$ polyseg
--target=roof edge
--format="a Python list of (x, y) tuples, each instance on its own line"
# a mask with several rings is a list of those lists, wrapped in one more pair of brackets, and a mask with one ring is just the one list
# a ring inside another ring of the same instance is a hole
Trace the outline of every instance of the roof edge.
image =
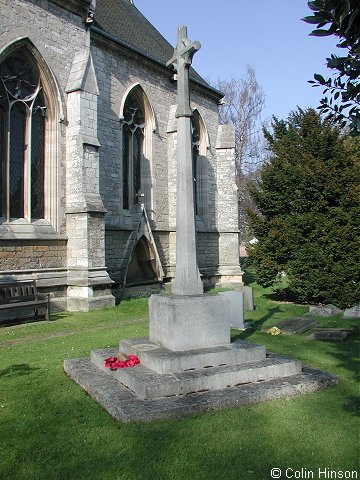
[[(150, 61), (155, 63), (159, 66), (170, 72), (171, 72), (171, 68), (167, 67), (165, 63), (148, 54), (148, 53), (121, 40), (117, 37), (107, 32), (96, 26), (92, 25), (91, 27), (91, 31), (121, 46), (145, 58)], [(224, 97), (224, 94), (215, 88), (194, 78), (190, 74), (190, 81), (193, 83), (206, 90), (220, 100)]]
[(66, 10), (76, 14), (80, 16), (83, 16), (89, 8), (92, 0), (48, 0), (52, 3)]

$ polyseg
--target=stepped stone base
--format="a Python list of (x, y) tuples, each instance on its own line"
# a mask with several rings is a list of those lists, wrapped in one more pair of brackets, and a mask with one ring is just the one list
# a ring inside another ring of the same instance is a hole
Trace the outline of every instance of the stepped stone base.
[[(285, 377), (299, 373), (301, 369), (299, 362), (280, 358), (267, 358), (261, 361), (239, 365), (226, 365), (166, 374), (158, 374), (141, 364), (135, 368), (121, 369), (110, 373), (118, 380), (142, 399), (152, 399), (170, 396), (182, 395), (201, 391), (219, 389), (242, 384), (267, 380), (273, 378)], [(92, 352), (91, 360), (101, 370), (108, 374), (109, 369), (104, 366), (105, 359), (117, 355), (117, 350), (107, 349)]]
[(133, 368), (112, 371), (104, 367), (105, 358), (118, 355), (118, 349), (106, 349), (93, 351), (90, 359), (79, 359), (65, 360), (64, 367), (66, 373), (113, 416), (122, 422), (137, 421), (149, 421), (157, 419), (176, 418), (204, 411), (250, 404), (314, 391), (337, 383), (337, 378), (325, 372), (304, 368), (297, 361), (266, 353), (262, 346), (250, 344), (239, 340), (227, 346), (185, 351), (173, 352), (144, 338), (119, 342), (122, 352), (137, 354), (142, 362)]

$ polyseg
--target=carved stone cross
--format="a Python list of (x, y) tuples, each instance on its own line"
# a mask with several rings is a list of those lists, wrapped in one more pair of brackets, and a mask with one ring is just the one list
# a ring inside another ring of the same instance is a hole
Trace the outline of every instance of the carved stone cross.
[(187, 35), (187, 26), (180, 26), (178, 29), (178, 42), (172, 58), (165, 64), (168, 66), (172, 65), (177, 72), (177, 108), (176, 117), (183, 116), (187, 116), (191, 117), (192, 114), (190, 106), (189, 93), (189, 68), (192, 62), (192, 59), (195, 53), (201, 48), (201, 44), (197, 41), (191, 42)]
[(173, 65), (177, 72), (177, 109), (176, 114), (177, 120), (177, 176), (176, 241), (176, 263), (175, 280), (172, 290), (175, 295), (198, 295), (203, 293), (203, 288), (198, 268), (196, 246), (196, 227), (194, 201), (192, 146), (191, 121), (192, 112), (190, 107), (189, 84), (189, 68), (191, 64), (193, 55), (200, 49), (200, 42), (190, 42), (187, 36), (187, 29), (184, 25), (178, 28), (178, 43), (172, 58), (167, 62), (167, 66)]

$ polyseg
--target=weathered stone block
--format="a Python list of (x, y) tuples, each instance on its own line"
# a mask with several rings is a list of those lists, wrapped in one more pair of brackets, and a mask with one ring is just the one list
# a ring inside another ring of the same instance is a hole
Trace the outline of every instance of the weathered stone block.
[(228, 299), (230, 304), (230, 327), (237, 329), (244, 329), (244, 293), (237, 291), (226, 291), (218, 293)]
[(142, 422), (160, 419), (178, 418), (206, 411), (217, 410), (222, 408), (237, 407), (311, 392), (337, 384), (338, 380), (336, 376), (317, 370), (306, 368), (299, 374), (248, 384), (243, 384), (223, 389), (194, 393), (190, 395), (180, 395), (151, 400), (142, 400), (117, 380), (114, 376), (105, 374), (92, 363), (90, 359), (64, 360), (64, 371), (116, 419), (123, 422)]
[(149, 301), (149, 339), (171, 350), (185, 350), (225, 345), (230, 344), (230, 305), (227, 299), (218, 295), (196, 295), (182, 296), (170, 295), (166, 296), (152, 295)]
[(236, 288), (237, 291), (245, 293), (244, 294), (244, 310), (247, 311), (252, 311), (254, 310), (254, 306), (253, 291), (252, 287), (246, 286), (241, 286)]
[(336, 315), (342, 312), (339, 308), (331, 304), (326, 305), (310, 306), (309, 311), (309, 315), (311, 315), (323, 317), (328, 317), (334, 315)]

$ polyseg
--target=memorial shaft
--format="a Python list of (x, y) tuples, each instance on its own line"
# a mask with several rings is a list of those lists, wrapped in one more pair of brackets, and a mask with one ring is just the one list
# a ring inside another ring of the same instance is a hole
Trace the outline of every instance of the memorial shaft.
[(200, 48), (200, 42), (192, 42), (188, 39), (186, 27), (179, 27), (178, 34), (178, 43), (173, 57), (166, 65), (173, 65), (177, 72), (177, 109), (176, 113), (177, 121), (177, 188), (176, 229), (176, 264), (175, 279), (172, 291), (178, 295), (197, 295), (203, 293), (203, 288), (198, 267), (196, 243), (196, 220), (195, 216), (194, 179), (192, 151), (192, 129), (191, 122), (192, 112), (190, 107), (189, 84), (189, 70), (194, 53)]

